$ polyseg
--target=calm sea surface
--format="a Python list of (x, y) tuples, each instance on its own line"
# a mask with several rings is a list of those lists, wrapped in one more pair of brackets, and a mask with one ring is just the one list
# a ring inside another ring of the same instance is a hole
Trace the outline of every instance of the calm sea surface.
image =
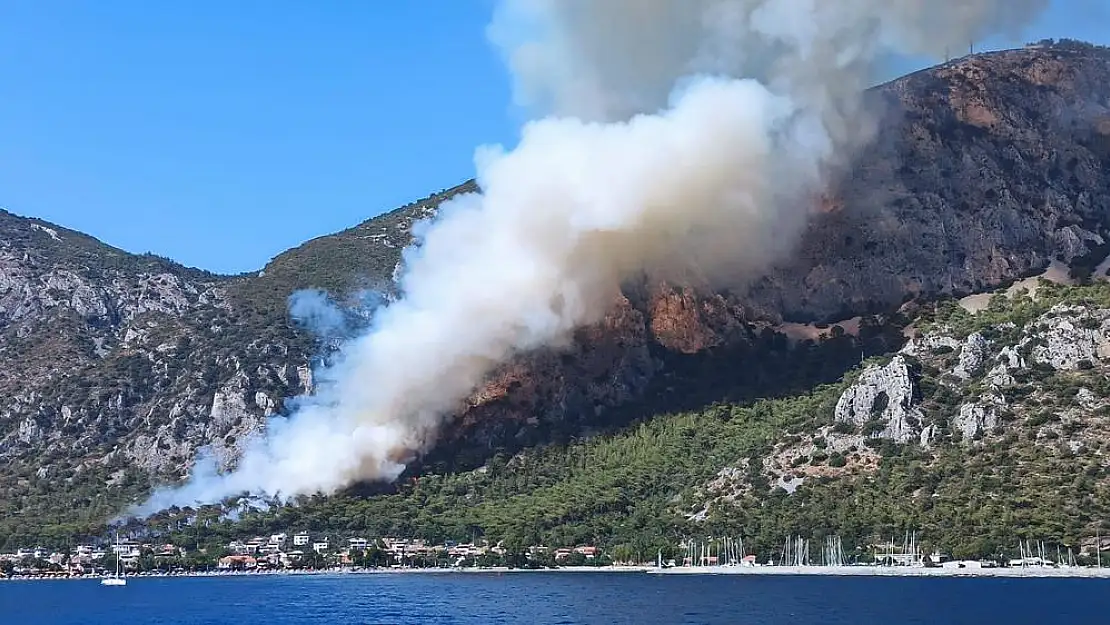
[(0, 623), (16, 625), (201, 624), (246, 623), (407, 624), (556, 624), (601, 623), (648, 625), (679, 623), (689, 624), (820, 625), (974, 624), (1039, 625), (1063, 623), (1110, 623), (1110, 580), (856, 578), (718, 576), (656, 576), (645, 574), (527, 574), (363, 575), (338, 576), (131, 579), (125, 588), (101, 587), (97, 581), (58, 581), (0, 582)]

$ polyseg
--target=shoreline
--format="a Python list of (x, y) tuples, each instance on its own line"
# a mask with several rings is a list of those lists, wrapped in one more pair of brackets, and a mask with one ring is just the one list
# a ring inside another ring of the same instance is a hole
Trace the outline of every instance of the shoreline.
[[(144, 579), (178, 578), (252, 577), (290, 576), (398, 575), (504, 574), (549, 573), (646, 573), (654, 570), (654, 567), (646, 565), (634, 566), (588, 566), (530, 569), (501, 567), (477, 568), (397, 568), (308, 570), (284, 569), (245, 571), (207, 571), (168, 573), (139, 573), (126, 575), (127, 580)], [(13, 581), (91, 581), (103, 579), (105, 575), (92, 575), (41, 574), (37, 575), (16, 575), (9, 577), (0, 576), (0, 582)]]
[(803, 576), (858, 577), (916, 577), (1011, 578), (1090, 578), (1095, 579), (1110, 578), (1110, 568), (1064, 567), (996, 567), (974, 568), (863, 566), (843, 566), (837, 567), (815, 566), (798, 567), (794, 566), (720, 566), (716, 567), (677, 567), (661, 569), (652, 566), (648, 572), (655, 575), (702, 575)]
[[(263, 577), (393, 575), (454, 575), (557, 574), (597, 574), (630, 573), (664, 576), (672, 575), (687, 576), (791, 576), (814, 577), (917, 577), (1103, 579), (1110, 579), (1110, 568), (1064, 567), (1009, 567), (975, 568), (853, 566), (828, 567), (822, 566), (738, 566), (674, 567), (661, 569), (651, 565), (631, 565), (627, 566), (587, 566), (533, 569), (499, 567), (483, 568), (393, 568), (367, 569), (220, 571), (168, 573), (143, 573), (125, 576), (131, 580), (177, 578)], [(98, 581), (104, 577), (100, 575), (17, 575), (10, 577), (0, 577), (0, 582), (35, 581)]]

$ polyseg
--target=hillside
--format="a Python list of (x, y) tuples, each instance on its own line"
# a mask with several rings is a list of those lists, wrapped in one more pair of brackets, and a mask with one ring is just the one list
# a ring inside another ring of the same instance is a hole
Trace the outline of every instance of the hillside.
[[(750, 402), (778, 396), (784, 402), (829, 401), (829, 389), (802, 400), (809, 387), (836, 381), (865, 354), (878, 355), (900, 349), (901, 304), (986, 291), (1042, 271), (1054, 260), (1085, 276), (1107, 255), (1110, 183), (1105, 174), (1110, 148), (1110, 51), (1073, 43), (966, 57), (883, 85), (870, 94), (882, 116), (878, 141), (836, 185), (795, 255), (758, 283), (721, 291), (653, 283), (630, 284), (603, 323), (581, 330), (571, 350), (531, 353), (501, 369), (472, 399), (441, 442), (411, 473), (467, 474), (497, 455), (645, 421), (645, 435), (681, 418), (725, 420), (706, 406), (746, 415), (772, 404)], [(255, 275), (216, 277), (152, 257), (129, 255), (66, 229), (4, 213), (0, 222), (0, 372), (0, 535), (0, 543), (28, 534), (63, 535), (94, 527), (153, 481), (179, 478), (201, 445), (212, 444), (221, 460), (234, 461), (238, 443), (283, 408), (284, 399), (311, 390), (311, 362), (321, 346), (286, 313), (287, 298), (295, 288), (324, 287), (340, 302), (354, 289), (388, 290), (415, 221), (433, 216), (441, 201), (475, 187), (470, 182), (282, 254)], [(592, 510), (567, 510), (568, 518), (605, 518), (630, 504), (619, 499)], [(842, 321), (831, 340), (814, 340), (822, 330), (807, 323)], [(747, 431), (695, 435), (749, 441)], [(707, 441), (674, 442), (692, 456)], [(748, 444), (772, 444), (773, 429), (766, 429)], [(726, 447), (722, 454), (741, 458), (746, 447)], [(408, 499), (383, 498), (364, 505), (391, 505)], [(658, 412), (686, 415), (648, 422)], [(748, 416), (728, 427), (746, 428)]]
[(293, 335), (285, 318), (257, 320), (228, 296), (229, 279), (185, 268), (163, 259), (127, 254), (81, 234), (46, 223), (2, 213), (0, 217), (0, 386), (0, 515), (6, 525), (36, 525), (49, 518), (98, 523), (117, 511), (120, 501), (144, 492), (151, 477), (176, 475), (191, 461), (199, 444), (213, 444), (217, 453), (233, 457), (235, 439), (255, 429), (281, 405), (282, 398), (305, 391), (311, 378), (306, 363), (309, 344)]
[(794, 321), (843, 319), (864, 312), (888, 310), (913, 297), (987, 291), (1016, 277), (1040, 273), (1053, 258), (1088, 270), (1106, 254), (1105, 240), (1110, 204), (1105, 168), (1110, 152), (1110, 118), (1105, 83), (1110, 67), (1110, 49), (1065, 44), (970, 56), (888, 83), (871, 94), (885, 112), (878, 140), (860, 157), (808, 232), (794, 260), (744, 296), (746, 302), (758, 309), (779, 313)]
[[(776, 554), (788, 536), (840, 536), (848, 552), (868, 553), (867, 545), (916, 530), (923, 544), (961, 558), (993, 557), (1011, 552), (1019, 539), (1079, 549), (1110, 528), (1110, 445), (1110, 283), (1065, 287), (1043, 281), (1034, 290), (992, 297), (989, 307), (972, 315), (951, 299), (924, 307), (905, 319), (910, 340), (896, 353), (870, 359), (837, 382), (788, 398), (741, 404), (720, 403), (694, 411), (665, 414), (619, 433), (529, 450), (509, 458), (499, 457), (478, 470), (421, 477), (387, 495), (317, 499), (273, 512), (255, 513), (205, 529), (213, 543), (303, 528), (318, 534), (420, 537), (432, 541), (484, 538), (510, 546), (597, 544), (651, 561), (657, 549), (673, 550), (683, 537), (740, 535), (761, 561)], [(156, 521), (173, 527), (173, 516)]]
[[(661, 387), (673, 389), (664, 405), (654, 400), (632, 412), (647, 413), (683, 402), (690, 408), (706, 401), (785, 392), (759, 377), (767, 346), (761, 337), (765, 328), (810, 332), (795, 325), (844, 321), (851, 334), (857, 315), (888, 316), (906, 301), (983, 292), (1044, 271), (1055, 260), (1079, 273), (1089, 273), (1109, 250), (1110, 183), (1105, 174), (1110, 151), (1109, 49), (1070, 43), (970, 56), (881, 85), (868, 95), (881, 116), (879, 136), (834, 187), (790, 261), (772, 269), (761, 282), (715, 291), (658, 284), (631, 285), (600, 327), (584, 330), (570, 353), (538, 353), (504, 369), (449, 436), (450, 459), (476, 460), (453, 465), (465, 469), (495, 450), (507, 451), (587, 426), (627, 420), (629, 402)], [(805, 383), (835, 381), (847, 363), (834, 361)], [(865, 346), (872, 354), (888, 349), (889, 340)], [(687, 402), (696, 384), (706, 385), (696, 402)], [(721, 375), (726, 370), (753, 372), (754, 378)]]
[(438, 205), (456, 195), (478, 191), (472, 180), (381, 215), (341, 232), (311, 240), (276, 257), (257, 275), (236, 285), (235, 293), (246, 302), (284, 316), (288, 294), (298, 289), (315, 288), (341, 295), (362, 289), (389, 290), (403, 249), (413, 241), (410, 232), (415, 222), (434, 217)]

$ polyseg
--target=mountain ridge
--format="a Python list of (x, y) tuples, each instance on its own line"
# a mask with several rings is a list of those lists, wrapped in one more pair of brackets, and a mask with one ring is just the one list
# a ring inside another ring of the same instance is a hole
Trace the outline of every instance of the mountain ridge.
[[(776, 265), (756, 284), (716, 292), (646, 280), (628, 284), (603, 322), (578, 331), (570, 348), (529, 353), (501, 368), (465, 402), (437, 445), (409, 473), (474, 469), (497, 455), (646, 419), (662, 406), (798, 392), (800, 385), (836, 380), (864, 355), (890, 352), (903, 339), (889, 328), (906, 302), (992, 290), (1043, 269), (1054, 260), (1089, 271), (1107, 254), (1110, 183), (1103, 172), (1110, 156), (1110, 52), (1091, 46), (1057, 44), (967, 57), (887, 83), (874, 91), (899, 107), (888, 109), (874, 148), (861, 155), (854, 171), (839, 181), (791, 260)], [(0, 392), (11, 399), (0, 410), (0, 516), (12, 518), (0, 530), (8, 538), (32, 531), (35, 517), (67, 528), (98, 523), (156, 483), (181, 478), (199, 446), (212, 445), (223, 462), (234, 463), (238, 441), (261, 430), (267, 418), (283, 411), (285, 399), (310, 391), (321, 344), (287, 314), (288, 296), (299, 288), (322, 288), (341, 304), (353, 289), (389, 289), (414, 225), (456, 193), (476, 191), (471, 180), (332, 235), (322, 236), (276, 256), (259, 272), (223, 277), (105, 248), (98, 257), (88, 237), (39, 221), (0, 214), (0, 372)]]

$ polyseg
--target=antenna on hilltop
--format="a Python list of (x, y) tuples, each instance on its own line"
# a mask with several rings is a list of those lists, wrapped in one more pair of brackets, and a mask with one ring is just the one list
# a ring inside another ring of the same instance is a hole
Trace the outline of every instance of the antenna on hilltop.
[(969, 42), (969, 54), (974, 54), (974, 42), (973, 40)]

